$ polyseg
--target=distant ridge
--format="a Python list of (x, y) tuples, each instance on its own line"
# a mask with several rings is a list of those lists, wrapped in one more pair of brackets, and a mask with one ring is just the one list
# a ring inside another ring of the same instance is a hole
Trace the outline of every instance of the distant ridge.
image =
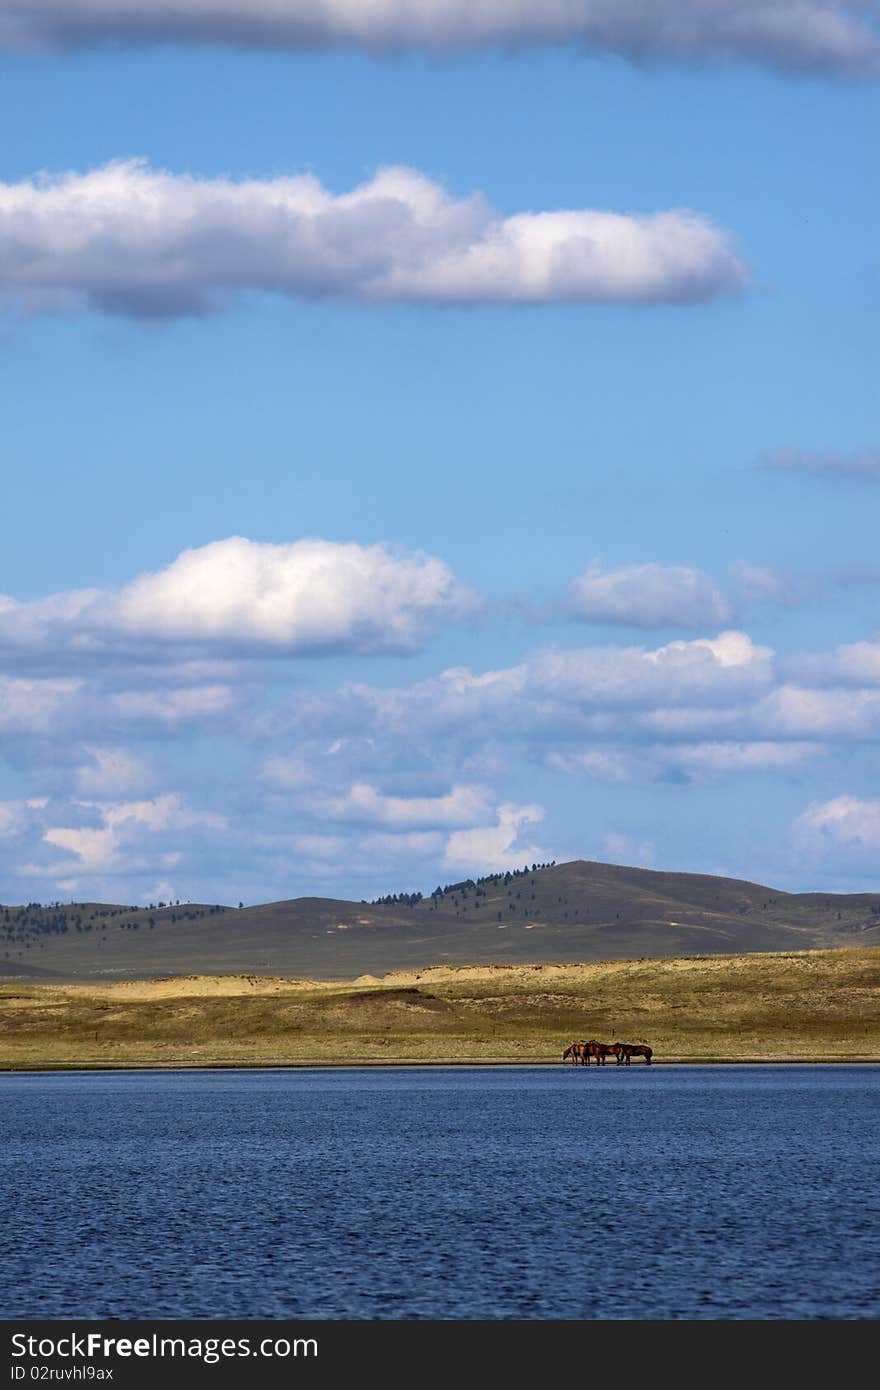
[(880, 945), (880, 894), (792, 894), (745, 880), (577, 860), (466, 880), (428, 898), (371, 904), (311, 896), (245, 908), (187, 903), (136, 909), (112, 904), (0, 907), (0, 979), (79, 980), (126, 979), (195, 974), (256, 974), (318, 979), (347, 979), (439, 964), (519, 964), (655, 958)]

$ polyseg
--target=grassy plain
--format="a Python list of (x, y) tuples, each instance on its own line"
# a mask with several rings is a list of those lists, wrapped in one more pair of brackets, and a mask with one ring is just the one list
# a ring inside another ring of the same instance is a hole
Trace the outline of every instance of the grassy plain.
[(576, 1038), (649, 1042), (658, 1062), (880, 1061), (880, 952), (871, 947), (561, 964), (441, 966), (337, 982), (248, 975), (201, 976), (75, 984), (11, 983), (0, 987), (0, 1067), (5, 1070), (92, 1067), (166, 1067), (559, 1062), (564, 1045)]

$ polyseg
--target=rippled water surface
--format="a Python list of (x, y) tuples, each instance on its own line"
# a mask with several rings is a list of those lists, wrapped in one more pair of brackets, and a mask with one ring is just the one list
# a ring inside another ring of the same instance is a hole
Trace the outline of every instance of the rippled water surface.
[(646, 1067), (626, 1068), (399, 1069), (1, 1075), (0, 1185), (4, 1210), (0, 1316), (38, 1318), (636, 1319), (862, 1319), (880, 1316), (880, 1066)]

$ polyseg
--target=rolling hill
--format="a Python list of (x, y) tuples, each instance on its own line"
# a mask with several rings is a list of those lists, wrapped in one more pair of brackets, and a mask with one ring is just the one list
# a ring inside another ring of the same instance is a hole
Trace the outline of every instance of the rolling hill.
[(880, 945), (880, 894), (792, 894), (743, 880), (706, 875), (656, 871), (579, 860), (450, 884), (427, 899), (372, 903), (320, 898), (301, 898), (243, 908), (189, 903), (140, 908), (92, 903), (0, 907), (0, 980), (89, 981), (203, 974), (251, 974), (335, 980), (445, 964), (476, 965), (629, 960)]

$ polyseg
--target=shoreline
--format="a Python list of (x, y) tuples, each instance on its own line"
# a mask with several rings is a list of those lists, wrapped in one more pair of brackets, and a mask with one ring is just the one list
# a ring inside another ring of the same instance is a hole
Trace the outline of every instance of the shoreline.
[[(489, 1062), (473, 1060), (405, 1060), (338, 1063), (317, 1060), (288, 1062), (230, 1062), (174, 1063), (140, 1062), (124, 1064), (92, 1063), (88, 1062), (0, 1064), (0, 1075), (73, 1073), (249, 1071), (279, 1071), (318, 1070), (322, 1071), (444, 1069), (498, 1070), (546, 1069), (582, 1070), (557, 1061), (502, 1060)], [(783, 1057), (773, 1058), (726, 1057), (688, 1058), (674, 1056), (660, 1060), (655, 1059), (649, 1068), (640, 1062), (631, 1064), (640, 1069), (651, 1070), (655, 1067), (734, 1066), (764, 1067), (783, 1066), (880, 1066), (880, 1059), (862, 1056), (826, 1058)], [(607, 1069), (617, 1071), (617, 1065), (608, 1063)]]

